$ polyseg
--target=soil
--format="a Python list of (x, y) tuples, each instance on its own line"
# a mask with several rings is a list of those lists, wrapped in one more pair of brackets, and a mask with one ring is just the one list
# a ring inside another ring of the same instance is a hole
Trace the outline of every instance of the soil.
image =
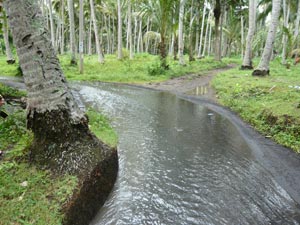
[(197, 74), (190, 74), (158, 83), (148, 83), (141, 86), (157, 90), (164, 91), (168, 91), (177, 94), (199, 95), (212, 101), (216, 103), (216, 94), (214, 90), (211, 86), (211, 81), (215, 75), (233, 68), (237, 65), (231, 64), (226, 67), (207, 71)]

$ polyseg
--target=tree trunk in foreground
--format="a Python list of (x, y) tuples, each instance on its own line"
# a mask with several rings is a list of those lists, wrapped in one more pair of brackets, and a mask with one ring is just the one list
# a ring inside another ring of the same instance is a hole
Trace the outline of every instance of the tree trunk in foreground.
[[(28, 91), (27, 120), (27, 126), (34, 132), (34, 140), (31, 153), (32, 160), (58, 171), (74, 173), (81, 172), (81, 166), (88, 167), (93, 165), (93, 160), (99, 161), (104, 155), (107, 148), (101, 143), (89, 132), (88, 125), (88, 119), (79, 108), (62, 72), (59, 62), (49, 38), (49, 34), (42, 24), (42, 18), (38, 8), (31, 0), (12, 0), (6, 2), (6, 7), (9, 20), (21, 67), (24, 74), (24, 80)], [(87, 157), (92, 154), (93, 158)]]
[(241, 69), (253, 69), (252, 60), (252, 43), (255, 31), (256, 19), (256, 0), (249, 0), (249, 25), (247, 37), (246, 42), (246, 46), (245, 53), (242, 64)]
[(79, 180), (78, 186), (74, 191), (73, 195), (63, 208), (64, 218), (63, 224), (68, 225), (81, 225), (88, 224), (104, 203), (112, 188), (117, 175), (118, 165), (117, 153), (115, 149), (111, 149), (100, 141), (89, 131), (87, 118), (79, 108), (71, 91), (69, 88), (50, 40), (49, 33), (43, 25), (43, 18), (35, 1), (29, 0), (6, 0), (5, 5), (13, 37), (17, 50), (21, 67), (23, 71), (28, 94), (27, 115), (27, 126), (34, 132), (34, 139), (30, 150), (31, 161), (42, 167), (51, 169), (59, 173), (70, 173), (78, 176)]
[(272, 3), (272, 16), (270, 25), (267, 37), (266, 44), (264, 48), (263, 54), (259, 64), (256, 70), (253, 71), (252, 75), (257, 76), (262, 76), (269, 75), (269, 66), (273, 50), (274, 43), (278, 24), (281, 6), (281, 0), (273, 0)]

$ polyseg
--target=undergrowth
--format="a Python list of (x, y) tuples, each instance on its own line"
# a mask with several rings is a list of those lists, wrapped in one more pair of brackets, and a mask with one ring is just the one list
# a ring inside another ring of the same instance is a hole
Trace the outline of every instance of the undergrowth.
[(242, 71), (237, 68), (220, 74), (213, 80), (213, 85), (217, 91), (219, 102), (239, 113), (241, 117), (252, 125), (263, 134), (267, 137), (272, 138), (281, 144), (294, 150), (299, 153), (300, 149), (300, 92), (299, 65), (293, 66), (289, 69), (280, 64), (279, 58), (271, 63), (271, 75), (266, 77), (253, 77), (251, 74), (252, 71)]
[[(77, 185), (78, 180), (77, 177), (68, 175), (60, 176), (55, 176), (51, 171), (37, 169), (35, 166), (29, 163), (29, 147), (33, 139), (33, 134), (26, 129), (26, 115), (25, 110), (17, 110), (4, 119), (0, 117), (0, 211), (0, 224), (7, 225), (5, 224), (27, 225), (31, 224), (42, 225), (46, 224), (53, 225), (60, 225), (63, 217), (61, 210), (62, 205), (68, 201)], [(95, 132), (96, 136), (101, 138), (106, 144), (115, 146), (117, 142), (116, 135), (110, 126), (107, 118), (95, 112), (90, 110), (89, 114), (91, 130)], [(24, 96), (25, 93), (0, 85), (1, 95), (6, 96), (17, 97)]]

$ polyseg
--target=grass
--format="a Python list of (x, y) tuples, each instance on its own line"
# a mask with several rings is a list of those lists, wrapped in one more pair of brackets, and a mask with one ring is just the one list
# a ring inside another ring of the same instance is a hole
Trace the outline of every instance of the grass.
[[(35, 166), (28, 163), (29, 147), (33, 139), (33, 134), (26, 129), (26, 114), (24, 110), (19, 110), (9, 115), (6, 119), (0, 118), (0, 148), (4, 155), (0, 160), (0, 225), (12, 224), (25, 225), (31, 224), (42, 225), (46, 224), (53, 225), (61, 224), (62, 218), (61, 206), (69, 199), (77, 185), (78, 180), (77, 177), (68, 175), (62, 176), (56, 176), (49, 171), (39, 170)], [(109, 121), (106, 117), (89, 109), (90, 129), (107, 144), (115, 147), (117, 142), (117, 137), (113, 130), (109, 125)], [(4, 96), (10, 96), (19, 97), (24, 96), (25, 92), (20, 92), (2, 85), (0, 85), (0, 93)]]
[(14, 63), (16, 64), (8, 65), (6, 61), (6, 56), (4, 55), (0, 55), (0, 76), (15, 76), (19, 75), (20, 72), (18, 68), (18, 62)]
[[(90, 56), (85, 56), (84, 61), (84, 73), (80, 75), (78, 67), (70, 65), (70, 55), (61, 55), (59, 58), (63, 71), (68, 80), (77, 80), (96, 81), (113, 82), (134, 83), (157, 82), (163, 81), (175, 77), (181, 76), (185, 74), (198, 73), (216, 68), (225, 67), (227, 64), (223, 62), (217, 62), (212, 59), (214, 58), (205, 58), (197, 61), (189, 62), (186, 55), (186, 66), (180, 66), (178, 62), (168, 57), (169, 70), (161, 70), (159, 58), (160, 57), (144, 53), (136, 54), (133, 60), (126, 59), (118, 61), (115, 55), (106, 55), (105, 62), (104, 64), (99, 64), (96, 55)], [(18, 73), (18, 64), (11, 65), (7, 65), (5, 56), (0, 55), (0, 76), (16, 76)]]
[(188, 62), (186, 66), (180, 66), (177, 61), (169, 59), (168, 62), (170, 66), (170, 69), (165, 71), (160, 69), (160, 64), (158, 56), (155, 56), (147, 54), (136, 54), (134, 60), (117, 60), (114, 55), (107, 55), (104, 64), (98, 64), (96, 56), (85, 56), (84, 73), (80, 75), (77, 66), (70, 66), (70, 57), (66, 55), (60, 56), (60, 60), (64, 73), (69, 80), (86, 80), (93, 81), (93, 80), (109, 82), (137, 83), (156, 82), (167, 80), (173, 77), (181, 76), (188, 73), (199, 73), (203, 71), (226, 66), (226, 64), (221, 62), (215, 62), (212, 58), (204, 59), (200, 61)]
[[(253, 77), (251, 74), (252, 71), (242, 71), (237, 68), (220, 74), (213, 79), (213, 85), (217, 91), (219, 102), (237, 112), (244, 120), (248, 122), (263, 134), (268, 137), (272, 138), (282, 145), (292, 148), (296, 152), (300, 153), (300, 90), (295, 87), (300, 86), (299, 73), (300, 69), (298, 64), (288, 69), (280, 63), (280, 59), (275, 59), (271, 64), (270, 69), (271, 75), (266, 77)], [(256, 66), (259, 62), (255, 60)]]
[(87, 114), (89, 118), (89, 123), (91, 131), (101, 140), (105, 143), (112, 147), (116, 147), (117, 145), (118, 139), (116, 134), (112, 127), (111, 128), (110, 122), (108, 118), (102, 114), (100, 114), (97, 112), (91, 109), (90, 108), (87, 112)]

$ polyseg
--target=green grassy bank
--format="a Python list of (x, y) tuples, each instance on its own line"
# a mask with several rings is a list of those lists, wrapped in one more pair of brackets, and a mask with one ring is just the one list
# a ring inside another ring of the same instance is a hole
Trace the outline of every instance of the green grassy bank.
[[(80, 74), (77, 66), (70, 66), (70, 56), (66, 55), (59, 56), (60, 62), (65, 75), (70, 80), (78, 80), (114, 82), (134, 83), (157, 82), (170, 79), (171, 78), (181, 76), (188, 73), (196, 73), (226, 66), (226, 63), (220, 62), (216, 62), (211, 58), (203, 59), (199, 61), (188, 62), (188, 58), (186, 58), (186, 66), (180, 66), (177, 61), (175, 61), (170, 58), (167, 63), (171, 66), (169, 70), (162, 70), (160, 67), (159, 57), (147, 54), (136, 54), (133, 60), (126, 59), (122, 60), (117, 60), (115, 55), (107, 55), (104, 64), (99, 64), (97, 60), (97, 56), (85, 56), (84, 61), (84, 73)], [(9, 76), (15, 76), (18, 72), (18, 68), (17, 64), (13, 65), (7, 65), (6, 61), (4, 56), (0, 56), (0, 75)]]
[[(280, 63), (280, 59), (275, 59), (271, 64), (270, 68), (271, 76), (263, 77), (253, 77), (251, 74), (252, 71), (243, 71), (238, 68), (227, 71), (216, 76), (213, 81), (213, 85), (217, 92), (218, 98), (220, 103), (230, 108), (237, 113), (246, 121), (268, 138), (272, 138), (282, 145), (292, 148), (296, 152), (300, 153), (300, 79), (299, 75), (300, 69), (300, 65), (292, 66), (288, 69)], [(259, 61), (255, 61), (256, 66)]]
[[(68, 175), (62, 176), (53, 175), (50, 171), (40, 170), (28, 163), (29, 153), (28, 149), (31, 143), (33, 136), (26, 128), (26, 115), (25, 110), (19, 109), (13, 109), (6, 119), (0, 118), (0, 149), (2, 153), (0, 160), (0, 225), (15, 224), (26, 225), (30, 224), (43, 225), (47, 224), (52, 225), (56, 225), (61, 224), (62, 214), (60, 210), (62, 205), (67, 202), (77, 184), (77, 177)], [(88, 113), (90, 121), (91, 130), (102, 140), (111, 146), (116, 146), (117, 142), (117, 137), (110, 125), (108, 118), (89, 109)], [(4, 97), (11, 96), (20, 97), (26, 94), (0, 84), (0, 92)]]

